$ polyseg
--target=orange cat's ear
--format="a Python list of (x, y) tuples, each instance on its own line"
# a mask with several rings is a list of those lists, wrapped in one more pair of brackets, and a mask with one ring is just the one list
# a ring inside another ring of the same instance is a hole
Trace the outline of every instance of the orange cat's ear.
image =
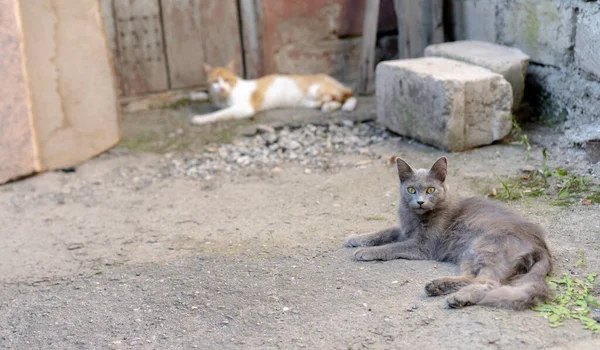
[(205, 73), (209, 73), (213, 68), (212, 66), (206, 63), (202, 63), (203, 69)]
[(409, 164), (402, 159), (398, 157), (397, 159), (396, 157), (396, 163), (400, 180), (400, 181), (404, 181), (410, 178), (414, 173), (413, 169), (411, 168)]
[(447, 174), (447, 158), (445, 157), (440, 157), (433, 165), (430, 170), (430, 174), (434, 176), (438, 181), (444, 182), (446, 178)]
[(227, 65), (226, 67), (230, 70), (230, 71), (235, 72), (236, 70), (235, 60), (231, 60)]

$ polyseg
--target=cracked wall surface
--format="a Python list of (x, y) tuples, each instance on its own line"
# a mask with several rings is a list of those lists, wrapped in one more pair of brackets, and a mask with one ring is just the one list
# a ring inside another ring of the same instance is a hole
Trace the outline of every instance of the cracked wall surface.
[(596, 0), (452, 0), (455, 39), (482, 40), (517, 47), (532, 58), (528, 71), (524, 98), (530, 103), (533, 118), (538, 118), (551, 125), (558, 124), (566, 135), (559, 143), (579, 145), (589, 140), (600, 139), (600, 28), (600, 2)]
[[(0, 79), (11, 78), (16, 84), (4, 84), (3, 88), (13, 95), (12, 99), (2, 98), (3, 109), (1, 138), (9, 138), (10, 145), (28, 166), (29, 172), (47, 170), (75, 166), (113, 146), (119, 139), (119, 116), (113, 69), (98, 0), (38, 0), (34, 1), (0, 0), (0, 10), (3, 26), (11, 21), (21, 25), (12, 29), (12, 39), (0, 40), (4, 56), (0, 60)], [(31, 135), (29, 143), (37, 146), (29, 153), (23, 145), (14, 141), (15, 135)], [(0, 183), (9, 178), (25, 175), (25, 171), (6, 171), (7, 175), (3, 175), (0, 167)], [(0, 148), (0, 156), (6, 157), (7, 150)], [(5, 111), (19, 108), (19, 114)], [(3, 30), (2, 38), (7, 37)], [(29, 121), (27, 126), (23, 120)], [(24, 73), (18, 76), (19, 71)]]

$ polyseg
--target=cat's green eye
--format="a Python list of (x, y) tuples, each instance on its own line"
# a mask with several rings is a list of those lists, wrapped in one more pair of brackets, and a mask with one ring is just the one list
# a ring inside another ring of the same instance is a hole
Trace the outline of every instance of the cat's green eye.
[(415, 194), (416, 192), (415, 188), (411, 187), (408, 187), (407, 190), (407, 192), (411, 194)]
[(435, 192), (435, 188), (434, 187), (431, 187), (427, 188), (426, 192), (427, 194), (431, 194)]

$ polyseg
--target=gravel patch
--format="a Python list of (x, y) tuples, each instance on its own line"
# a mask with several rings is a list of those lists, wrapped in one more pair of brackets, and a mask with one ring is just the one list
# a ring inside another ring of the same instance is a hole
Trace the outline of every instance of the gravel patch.
[(288, 162), (299, 164), (305, 167), (305, 172), (309, 173), (315, 170), (323, 170), (339, 168), (344, 166), (344, 162), (339, 159), (338, 155), (361, 155), (369, 157), (378, 157), (371, 147), (387, 141), (399, 141), (400, 137), (389, 132), (382, 126), (373, 122), (368, 122), (357, 124), (346, 119), (342, 122), (319, 126), (310, 124), (296, 128), (284, 127), (275, 129), (269, 126), (261, 126), (257, 128), (257, 134), (240, 138), (229, 144), (214, 145), (206, 147), (204, 153), (188, 156), (183, 156), (172, 154), (166, 154), (160, 172), (165, 176), (185, 176), (209, 180), (215, 175), (221, 173), (230, 173), (240, 169), (269, 170), (273, 172), (279, 171), (279, 165)]

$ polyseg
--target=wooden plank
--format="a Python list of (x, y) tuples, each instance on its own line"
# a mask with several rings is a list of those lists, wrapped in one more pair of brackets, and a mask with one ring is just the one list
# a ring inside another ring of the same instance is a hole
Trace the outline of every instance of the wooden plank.
[(123, 93), (118, 68), (118, 50), (116, 32), (116, 27), (114, 15), (114, 11), (113, 0), (101, 0), (101, 8), (102, 14), (104, 21), (104, 25), (112, 57), (112, 61), (114, 62), (116, 72), (117, 90), (118, 95), (121, 96)]
[(225, 66), (230, 60), (235, 60), (237, 74), (243, 77), (243, 61), (238, 13), (236, 0), (202, 0), (202, 28), (204, 47), (204, 60), (202, 61), (214, 66)]
[[(337, 37), (342, 38), (361, 36), (363, 27), (365, 4), (369, 0), (344, 0), (340, 2), (342, 6), (337, 22), (337, 29), (335, 33)], [(394, 10), (394, 0), (380, 0), (378, 23), (378, 33), (395, 31), (397, 27), (397, 23), (396, 14)]]
[(119, 69), (123, 90), (125, 95), (137, 94), (167, 90), (169, 86), (162, 31), (160, 13), (159, 0), (119, 0), (114, 2), (114, 6), (117, 35)]
[(204, 57), (204, 36), (202, 24), (202, 14), (207, 1), (187, 0), (161, 0), (161, 4), (163, 17), (163, 27), (166, 46), (166, 51), (168, 59), (171, 88), (180, 88), (201, 85), (205, 79), (202, 64)]
[(264, 63), (262, 44), (264, 35), (263, 30), (263, 21), (262, 0), (245, 0), (240, 2), (240, 8), (242, 28), (242, 37), (244, 53), (244, 62), (246, 78), (253, 79), (260, 77), (266, 74)]
[(359, 70), (359, 79), (357, 91), (360, 94), (366, 94), (374, 90), (374, 83), (375, 51), (377, 35), (380, 0), (370, 0), (365, 3), (365, 7), (362, 36), (361, 51)]
[(178, 88), (197, 87), (205, 84), (206, 77), (201, 64), (206, 62), (212, 65), (225, 65), (232, 59), (236, 61), (239, 73), (243, 76), (243, 65), (237, 6), (236, 0), (161, 0), (165, 38), (171, 88)]
[(398, 22), (398, 42), (399, 58), (409, 58), (422, 57), (425, 47), (431, 44), (444, 42), (444, 31), (442, 14), (443, 0), (394, 0), (396, 15)]

